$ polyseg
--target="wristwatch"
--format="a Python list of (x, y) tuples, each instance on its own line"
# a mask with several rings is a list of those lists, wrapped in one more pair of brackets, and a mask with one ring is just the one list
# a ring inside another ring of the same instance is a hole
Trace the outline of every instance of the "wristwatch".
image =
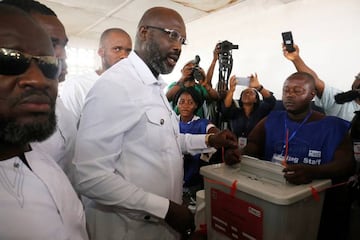
[(262, 89), (263, 91), (263, 85), (261, 85), (257, 88), (255, 89), (259, 92), (261, 92)]
[(210, 134), (206, 134), (205, 137), (205, 144), (210, 147), (209, 144), (209, 140), (210, 136), (215, 135), (214, 133), (208, 133)]

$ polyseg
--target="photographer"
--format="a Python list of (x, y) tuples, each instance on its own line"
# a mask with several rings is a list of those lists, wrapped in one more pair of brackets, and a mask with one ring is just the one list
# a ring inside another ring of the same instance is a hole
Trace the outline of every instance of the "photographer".
[[(178, 111), (176, 105), (173, 101), (176, 94), (181, 88), (185, 88), (194, 87), (199, 93), (203, 101), (209, 101), (218, 99), (218, 94), (216, 90), (212, 88), (211, 81), (207, 80), (205, 72), (201, 67), (199, 67), (197, 61), (192, 60), (187, 62), (181, 71), (182, 75), (179, 81), (171, 83), (168, 88), (166, 95), (167, 99), (171, 102), (174, 109), (178, 115)], [(203, 107), (200, 107), (196, 113), (196, 115), (203, 118), (205, 116)]]
[[(355, 97), (353, 101), (346, 102), (343, 104), (338, 104), (335, 102), (334, 95), (343, 92), (328, 85), (318, 77), (316, 73), (309, 67), (305, 63), (299, 54), (299, 47), (294, 44), (295, 51), (291, 53), (287, 51), (283, 45), (283, 53), (285, 57), (293, 63), (297, 70), (309, 73), (315, 78), (316, 95), (315, 102), (316, 105), (323, 108), (326, 114), (326, 115), (335, 116), (339, 117), (348, 121), (351, 121), (354, 116), (354, 112), (360, 110), (360, 99)], [(355, 78), (355, 80), (353, 81), (351, 89), (356, 90), (360, 89), (360, 72)]]

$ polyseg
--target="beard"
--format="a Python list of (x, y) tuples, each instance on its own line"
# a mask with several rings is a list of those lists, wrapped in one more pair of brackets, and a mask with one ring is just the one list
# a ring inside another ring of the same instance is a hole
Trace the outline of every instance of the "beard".
[(148, 44), (145, 45), (145, 51), (143, 51), (147, 54), (143, 57), (148, 60), (146, 61), (150, 69), (151, 69), (153, 73), (154, 71), (159, 74), (167, 74), (171, 73), (174, 67), (167, 64), (167, 56), (162, 56), (161, 53), (160, 47), (158, 43), (152, 39), (150, 39)]
[(24, 124), (18, 124), (15, 120), (5, 119), (0, 119), (0, 142), (3, 142), (13, 144), (17, 144), (21, 145), (26, 144), (30, 142), (40, 142), (46, 139), (52, 135), (56, 129), (57, 121), (55, 112), (55, 108), (52, 108), (52, 110), (49, 114), (48, 121), (44, 123), (45, 122), (36, 122)]

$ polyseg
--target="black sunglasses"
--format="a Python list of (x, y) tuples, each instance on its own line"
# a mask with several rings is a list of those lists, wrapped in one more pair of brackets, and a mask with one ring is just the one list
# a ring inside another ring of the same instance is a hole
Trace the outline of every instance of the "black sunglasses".
[(15, 50), (11, 49), (4, 48), (0, 48), (0, 75), (19, 75), (24, 73), (29, 67), (33, 58), (35, 60), (37, 65), (45, 77), (52, 79), (57, 79), (59, 72), (60, 66), (59, 68), (59, 63), (58, 59), (54, 56), (35, 56)]

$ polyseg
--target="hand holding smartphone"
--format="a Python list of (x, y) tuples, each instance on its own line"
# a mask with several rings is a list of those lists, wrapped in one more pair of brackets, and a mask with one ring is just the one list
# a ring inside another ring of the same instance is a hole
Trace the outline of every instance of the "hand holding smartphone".
[(294, 44), (293, 39), (292, 32), (290, 31), (286, 32), (282, 32), (282, 34), (283, 42), (285, 46), (287, 51), (290, 52), (294, 52), (295, 50), (294, 46), (292, 45)]

